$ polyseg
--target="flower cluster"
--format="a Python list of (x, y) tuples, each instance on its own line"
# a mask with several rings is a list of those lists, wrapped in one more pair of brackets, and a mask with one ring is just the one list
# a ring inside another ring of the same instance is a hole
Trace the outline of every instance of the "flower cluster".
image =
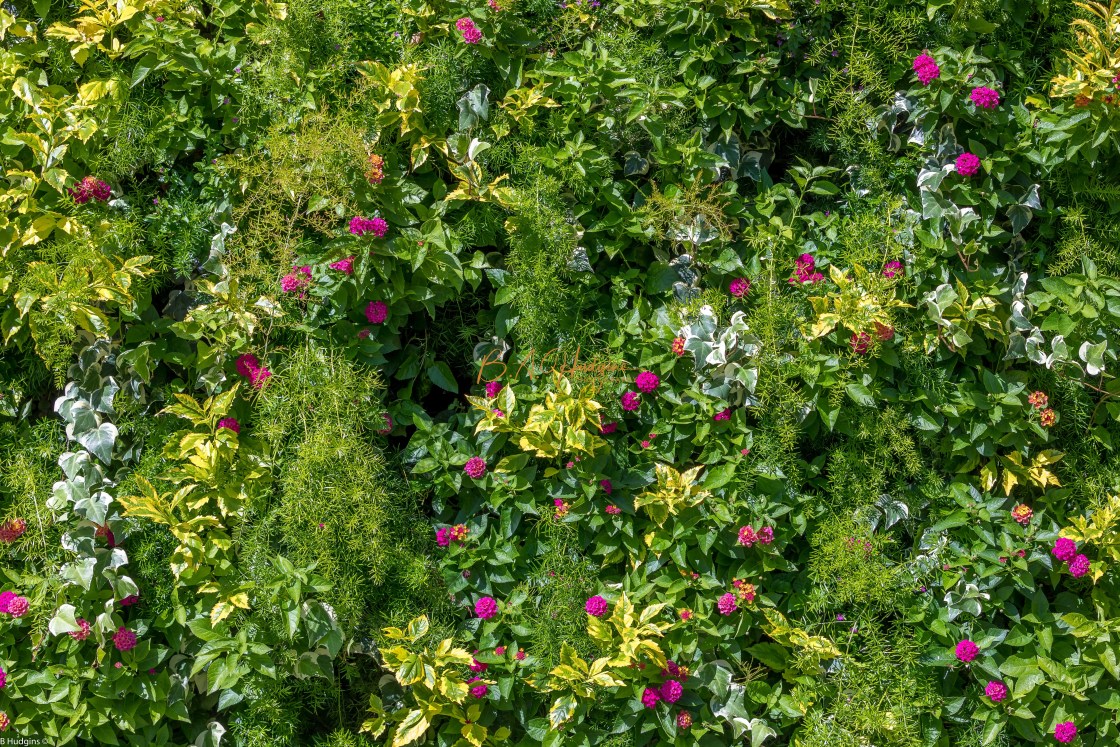
[(560, 498), (554, 498), (554, 518), (560, 519), (566, 516), (570, 510), (570, 504)]
[(968, 177), (975, 175), (979, 171), (981, 164), (980, 159), (975, 155), (969, 152), (963, 152), (956, 158), (955, 165), (957, 171), (961, 176)]
[(1055, 740), (1060, 743), (1067, 744), (1072, 742), (1076, 737), (1077, 733), (1077, 729), (1075, 725), (1072, 721), (1067, 721), (1056, 724), (1054, 731)]
[(262, 389), (272, 374), (268, 368), (261, 365), (259, 359), (254, 355), (249, 352), (238, 357), (236, 361), (236, 368), (239, 374), (244, 377), (249, 379), (253, 387), (257, 389)]
[(985, 688), (985, 695), (990, 698), (993, 702), (998, 703), (1007, 698), (1008, 690), (1004, 683), (997, 681), (989, 681)]
[(726, 408), (718, 412), (712, 417), (716, 421), (728, 421), (731, 416), (731, 408)]
[(721, 596), (716, 604), (719, 612), (724, 615), (729, 615), (738, 610), (738, 604), (735, 594), (728, 592)]
[(356, 257), (352, 255), (331, 263), (327, 266), (331, 269), (342, 272), (347, 275), (351, 275), (353, 272), (353, 267)]
[(585, 610), (587, 614), (597, 618), (604, 616), (608, 611), (609, 607), (608, 603), (601, 595), (595, 595), (586, 600), (585, 606)]
[(979, 646), (970, 640), (966, 639), (959, 642), (955, 649), (955, 655), (957, 659), (964, 663), (970, 663), (975, 659), (979, 652)]
[(365, 177), (368, 183), (373, 186), (379, 185), (384, 180), (384, 168), (385, 162), (383, 157), (375, 153), (368, 156)]
[(789, 283), (813, 284), (824, 280), (823, 275), (815, 269), (815, 258), (808, 253), (804, 253), (795, 260), (795, 277), (789, 279)]
[(491, 381), (486, 383), (485, 387), (485, 391), (487, 398), (494, 399), (501, 391), (504, 385), (499, 381)]
[(889, 279), (894, 279), (897, 275), (902, 274), (902, 263), (897, 260), (892, 260), (884, 265), (882, 271), (883, 276)]
[(458, 524), (452, 527), (441, 527), (436, 530), (437, 545), (440, 547), (448, 547), (452, 541), (462, 545), (469, 533), (469, 528), (463, 524)]
[(469, 44), (478, 44), (482, 39), (482, 31), (476, 27), (473, 20), (468, 17), (461, 17), (456, 23), (456, 28), (460, 31), (465, 42)]
[(304, 291), (311, 283), (311, 266), (293, 266), (292, 271), (281, 278), (281, 288), (282, 292), (287, 293), (299, 291), (302, 299), (306, 295)]
[(736, 278), (730, 283), (729, 290), (730, 294), (736, 298), (743, 298), (749, 291), (751, 284), (749, 280), (744, 278)]
[(672, 342), (671, 348), (673, 353), (679, 356), (683, 355), (685, 351), (685, 346), (686, 342), (684, 338), (676, 337)]
[(372, 324), (381, 324), (385, 322), (388, 316), (388, 306), (382, 301), (379, 300), (375, 301), (371, 301), (367, 306), (365, 310), (365, 315), (368, 321)]
[(649, 371), (642, 371), (635, 379), (635, 384), (640, 391), (646, 393), (650, 393), (656, 390), (659, 385), (660, 381), (659, 377), (655, 374)]
[(621, 405), (623, 410), (629, 412), (637, 410), (640, 406), (640, 397), (639, 393), (627, 391), (621, 397)]
[(359, 216), (354, 216), (351, 220), (349, 226), (349, 232), (359, 237), (371, 232), (376, 238), (383, 238), (388, 229), (388, 224), (382, 217), (375, 217), (371, 219)]
[(1048, 401), (1048, 397), (1043, 391), (1036, 391), (1027, 396), (1028, 403), (1036, 409), (1041, 409), (1046, 408)]
[(854, 353), (858, 355), (865, 355), (869, 352), (872, 342), (871, 336), (866, 332), (860, 332), (851, 336), (849, 343)]
[(113, 636), (112, 640), (117, 650), (122, 652), (126, 652), (134, 648), (137, 642), (137, 637), (134, 632), (122, 626), (120, 626)]
[(5, 591), (0, 594), (0, 614), (7, 614), (14, 618), (22, 617), (29, 610), (29, 601), (25, 598), (11, 591)]
[(111, 187), (105, 182), (92, 176), (86, 176), (77, 183), (74, 187), (69, 190), (70, 195), (76, 204), (84, 204), (92, 200), (106, 203), (111, 195)]
[(742, 579), (734, 579), (732, 584), (740, 601), (748, 603), (753, 603), (756, 597), (756, 586)]
[(913, 62), (913, 68), (922, 84), (928, 86), (932, 80), (937, 79), (940, 74), (940, 69), (937, 63), (927, 52), (924, 52), (917, 56)]
[(478, 456), (469, 458), (464, 467), (464, 472), (473, 479), (479, 479), (487, 472), (487, 465), (484, 459)]
[(479, 599), (475, 605), (475, 616), (483, 620), (488, 620), (494, 617), (497, 613), (497, 603), (495, 599), (487, 596)]
[(757, 542), (767, 546), (772, 543), (774, 535), (772, 527), (766, 526), (760, 527), (757, 531), (751, 526), (744, 526), (739, 529), (738, 536), (738, 544), (748, 547), (752, 547)]
[(1024, 504), (1018, 504), (1012, 509), (1011, 514), (1015, 521), (1024, 526), (1028, 525), (1033, 515), (1033, 510)]
[(24, 534), (27, 528), (27, 522), (22, 518), (14, 518), (6, 521), (0, 525), (0, 542), (5, 543), (11, 543), (15, 541)]
[(79, 630), (69, 632), (68, 634), (72, 639), (80, 642), (86, 640), (90, 634), (91, 626), (89, 622), (83, 618), (76, 619), (79, 629)]
[(971, 101), (979, 108), (988, 109), (997, 107), (1000, 102), (1000, 94), (995, 90), (986, 86), (981, 86), (973, 89), (970, 94)]
[(228, 429), (236, 433), (240, 434), (240, 426), (238, 421), (236, 418), (229, 417), (219, 420), (218, 427)]

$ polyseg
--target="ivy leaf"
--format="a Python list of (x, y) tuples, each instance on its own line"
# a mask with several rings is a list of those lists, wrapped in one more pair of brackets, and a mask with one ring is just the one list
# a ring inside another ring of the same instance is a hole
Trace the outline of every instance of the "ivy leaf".
[(92, 453), (103, 463), (107, 465), (112, 461), (112, 450), (118, 435), (118, 429), (111, 423), (102, 423), (99, 427), (78, 436), (78, 442), (85, 448)]

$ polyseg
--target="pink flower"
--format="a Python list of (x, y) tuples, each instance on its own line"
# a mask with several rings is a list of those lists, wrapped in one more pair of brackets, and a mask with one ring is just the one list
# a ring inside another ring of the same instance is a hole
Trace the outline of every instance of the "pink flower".
[(743, 298), (749, 291), (751, 283), (748, 279), (742, 278), (737, 278), (730, 283), (729, 290), (730, 294), (736, 298)]
[(968, 663), (975, 659), (979, 652), (978, 646), (972, 641), (965, 639), (958, 643), (955, 650), (955, 655), (961, 662)]
[(14, 595), (7, 603), (6, 612), (14, 618), (18, 618), (26, 614), (29, 608), (29, 602), (25, 596)]
[(683, 694), (683, 688), (680, 682), (670, 679), (663, 683), (660, 689), (660, 696), (666, 702), (671, 704), (677, 702)]
[(519, 649), (514, 658), (518, 661), (523, 661), (526, 657), (524, 650)]
[(729, 592), (721, 596), (718, 601), (717, 606), (720, 613), (726, 616), (731, 614), (739, 608), (735, 594)]
[(486, 396), (491, 399), (497, 397), (504, 385), (499, 381), (491, 381), (486, 383), (485, 388)]
[(382, 238), (386, 233), (388, 229), (388, 224), (383, 218), (379, 217), (369, 219), (359, 216), (354, 216), (349, 225), (349, 232), (359, 237), (371, 232), (377, 238)]
[(654, 392), (660, 383), (659, 377), (651, 372), (647, 371), (640, 372), (635, 380), (635, 384), (640, 391), (646, 393)]
[(644, 440), (640, 442), (643, 449), (649, 449), (651, 446), (651, 441), (647, 440)]
[(748, 547), (752, 547), (758, 539), (758, 538), (752, 526), (744, 526), (739, 529), (738, 536), (738, 544)]
[(448, 547), (450, 544), (450, 529), (446, 527), (441, 527), (436, 530), (436, 535), (437, 545), (440, 547)]
[(483, 684), (473, 686), (470, 690), (470, 695), (477, 700), (486, 697), (488, 690), (488, 685)]
[(1077, 729), (1075, 725), (1072, 721), (1060, 722), (1055, 726), (1054, 735), (1055, 739), (1060, 743), (1067, 744), (1073, 741), (1076, 737), (1077, 733)]
[(589, 598), (585, 604), (585, 610), (587, 614), (597, 618), (604, 616), (608, 611), (609, 606), (606, 600), (601, 595), (596, 595)]
[(621, 513), (621, 509), (614, 505), (609, 505), (604, 509), (607, 514), (613, 515), (617, 515)]
[[(823, 275), (815, 270), (815, 260), (813, 256), (807, 253), (802, 253), (795, 262), (795, 266), (796, 282), (803, 284), (812, 284), (823, 280)], [(795, 282), (795, 278), (789, 278), (790, 283)]]
[(340, 271), (347, 275), (351, 275), (353, 272), (353, 265), (356, 258), (354, 255), (345, 258), (329, 264), (329, 268), (338, 271)]
[(134, 632), (122, 626), (121, 625), (113, 636), (113, 642), (117, 650), (124, 652), (128, 651), (134, 648), (137, 642), (137, 638)]
[(691, 715), (688, 711), (683, 710), (678, 712), (676, 719), (678, 728), (684, 730), (686, 730), (690, 728), (693, 722)]
[(485, 672), (488, 668), (488, 664), (481, 662), (476, 659), (472, 658), (472, 663), (469, 667), (470, 671), (477, 673)]
[(492, 410), (492, 414), (499, 418), (505, 418), (505, 411), (496, 408)]
[(247, 353), (240, 356), (236, 359), (236, 370), (242, 376), (247, 378), (251, 376), (253, 371), (257, 370), (261, 366), (256, 356), (250, 353)]
[(599, 482), (600, 486), (605, 493), (609, 495), (613, 492), (613, 486), (612, 482), (608, 479), (604, 479)]
[(262, 389), (265, 385), (268, 379), (272, 375), (269, 369), (262, 367), (253, 372), (250, 376), (250, 381), (255, 389)]
[(997, 703), (1002, 701), (1008, 696), (1008, 689), (1004, 683), (997, 681), (990, 681), (985, 688), (985, 695), (993, 701)]
[(471, 479), (479, 479), (487, 472), (487, 466), (485, 460), (478, 456), (470, 458), (465, 464), (463, 469)]
[(494, 654), (498, 656), (503, 656), (506, 652), (507, 648), (503, 646), (499, 646), (495, 648)]
[(498, 610), (496, 601), (491, 597), (486, 596), (479, 599), (475, 605), (475, 613), (477, 617), (483, 620), (488, 620), (495, 616)]
[(927, 53), (923, 52), (913, 61), (913, 68), (917, 74), (919, 79), (922, 84), (928, 86), (931, 81), (939, 77), (940, 73), (940, 68), (934, 59)]
[(286, 293), (296, 291), (302, 287), (301, 279), (297, 276), (292, 274), (288, 274), (283, 277), (281, 281), (281, 291)]
[(382, 301), (371, 301), (365, 310), (365, 315), (368, 321), (372, 324), (380, 324), (386, 321), (388, 314), (388, 306)]
[(68, 191), (76, 204), (84, 204), (93, 199), (97, 201), (104, 202), (108, 200), (111, 195), (111, 189), (108, 184), (92, 176), (87, 176), (78, 182)]
[(870, 348), (871, 342), (871, 338), (869, 334), (865, 332), (861, 332), (851, 336), (849, 343), (855, 353), (859, 355), (866, 355)]
[(773, 528), (768, 526), (758, 529), (758, 539), (762, 544), (767, 545), (772, 543), (774, 536)]
[(692, 618), (693, 614), (692, 610), (686, 609), (682, 609), (679, 613), (681, 620), (686, 622)]
[(120, 604), (122, 607), (126, 607), (134, 605), (138, 603), (139, 599), (138, 595), (130, 595), (120, 600)]
[(623, 410), (628, 412), (636, 410), (640, 407), (640, 395), (637, 393), (628, 391), (623, 394), (621, 398), (621, 403)]
[(1077, 544), (1072, 540), (1064, 537), (1060, 537), (1056, 540), (1051, 553), (1058, 559), (1064, 562), (1068, 562), (1074, 559), (1077, 552)]
[(474, 20), (466, 16), (461, 18), (456, 21), (456, 29), (461, 32), (470, 29), (475, 28)]
[(3, 689), (6, 685), (7, 672), (0, 666), (0, 689)]
[(220, 419), (218, 423), (218, 428), (223, 428), (231, 430), (236, 433), (240, 434), (240, 426), (238, 420), (234, 417)]
[(970, 99), (977, 107), (987, 109), (994, 108), (998, 106), (1000, 102), (1000, 95), (996, 90), (982, 86), (973, 89), (970, 94)]
[(726, 407), (725, 409), (715, 414), (712, 418), (716, 421), (726, 421), (730, 419), (731, 413), (731, 409)]
[(969, 177), (975, 174), (979, 171), (981, 164), (980, 159), (972, 153), (964, 152), (958, 156), (955, 163), (957, 171), (961, 176)]
[(8, 544), (14, 542), (25, 533), (27, 526), (26, 520), (22, 518), (15, 518), (7, 521), (0, 525), (0, 542)]
[(885, 264), (882, 271), (883, 276), (887, 277), (888, 279), (892, 279), (902, 272), (902, 266), (901, 262), (897, 260), (894, 260)]
[(656, 707), (661, 698), (659, 693), (655, 688), (646, 687), (641, 697), (641, 701), (644, 706), (649, 709), (657, 708)]
[(73, 639), (77, 641), (83, 641), (87, 639), (91, 630), (91, 626), (89, 622), (83, 618), (80, 618), (76, 620), (80, 630), (68, 632), (68, 635)]
[(461, 33), (465, 42), (469, 44), (477, 44), (483, 39), (482, 31), (476, 28), (468, 29)]
[(1078, 554), (1069, 564), (1069, 570), (1072, 576), (1076, 578), (1080, 578), (1088, 573), (1090, 569), (1090, 560), (1083, 554)]
[(366, 339), (370, 336), (371, 332), (370, 328), (361, 329), (357, 335), (359, 339)]
[(600, 415), (600, 426), (602, 434), (606, 435), (614, 433), (617, 429), (618, 425), (617, 421), (613, 421), (608, 423), (602, 423), (602, 418)]

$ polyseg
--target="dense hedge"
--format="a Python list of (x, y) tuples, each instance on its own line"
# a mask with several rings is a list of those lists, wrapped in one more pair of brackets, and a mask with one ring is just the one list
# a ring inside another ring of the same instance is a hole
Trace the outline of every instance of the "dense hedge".
[(0, 6), (0, 342), (0, 731), (46, 744), (207, 745), (691, 745), (931, 747), (1065, 743), (1102, 747), (1120, 742), (1120, 587), (1110, 565), (1120, 558), (1120, 382), (1113, 376), (1120, 333), (1120, 4), (1058, 0), (478, 0), (370, 0), (22, 0)]

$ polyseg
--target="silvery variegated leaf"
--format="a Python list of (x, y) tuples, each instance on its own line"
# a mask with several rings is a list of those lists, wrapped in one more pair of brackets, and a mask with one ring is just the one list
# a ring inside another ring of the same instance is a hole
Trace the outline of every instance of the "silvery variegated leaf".
[(568, 269), (573, 272), (582, 273), (591, 273), (593, 270), (588, 257), (586, 247), (578, 246), (573, 249), (572, 254), (567, 264)]

